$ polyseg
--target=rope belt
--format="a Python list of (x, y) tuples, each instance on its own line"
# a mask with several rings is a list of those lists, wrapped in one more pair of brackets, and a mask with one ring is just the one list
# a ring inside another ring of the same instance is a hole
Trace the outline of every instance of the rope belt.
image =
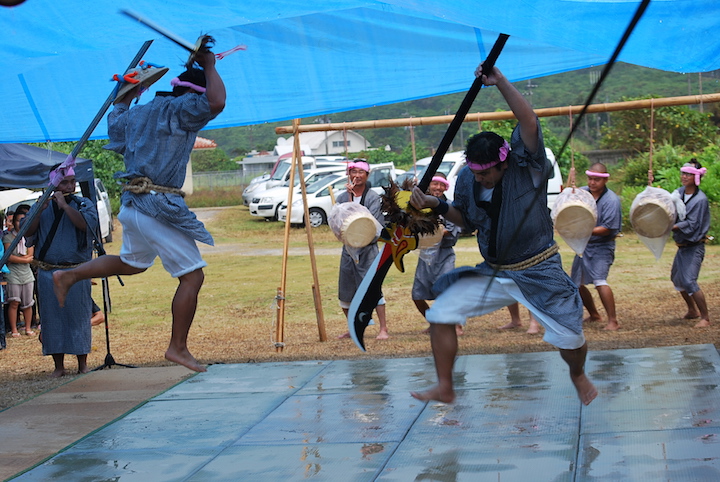
[(694, 242), (684, 243), (676, 243), (677, 248), (678, 247), (688, 247), (697, 246), (703, 244), (705, 244), (708, 240), (707, 238), (703, 238), (702, 240)]
[(185, 197), (185, 192), (180, 189), (153, 184), (152, 180), (146, 177), (133, 178), (128, 184), (123, 185), (123, 191), (129, 191), (136, 194), (153, 193), (161, 192), (162, 193), (179, 194), (180, 196)]
[(544, 251), (532, 257), (520, 262), (507, 265), (498, 265), (488, 262), (488, 265), (494, 269), (500, 271), (520, 271), (534, 266), (548, 259), (560, 251), (558, 243), (554, 244)]
[(37, 260), (34, 260), (30, 263), (34, 266), (45, 271), (50, 271), (60, 269), (69, 269), (74, 268), (80, 265), (82, 263), (70, 264), (71, 263), (58, 265), (56, 264), (52, 264)]

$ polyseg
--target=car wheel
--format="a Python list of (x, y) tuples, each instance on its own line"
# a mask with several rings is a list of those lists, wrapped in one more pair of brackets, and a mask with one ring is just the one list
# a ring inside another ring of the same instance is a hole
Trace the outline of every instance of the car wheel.
[(309, 208), (309, 218), (311, 227), (315, 228), (327, 223), (326, 215), (325, 215), (324, 211), (318, 208)]

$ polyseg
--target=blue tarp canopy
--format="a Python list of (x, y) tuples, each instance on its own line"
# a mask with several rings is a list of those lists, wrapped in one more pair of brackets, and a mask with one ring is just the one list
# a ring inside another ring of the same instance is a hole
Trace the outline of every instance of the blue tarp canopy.
[[(219, 128), (318, 115), (468, 90), (475, 70), (501, 31), (511, 36), (497, 64), (510, 80), (518, 81), (606, 63), (637, 8), (639, 1), (581, 0), (247, 0), (170, 1), (164, 0), (27, 0), (17, 7), (0, 7), (0, 52), (4, 65), (0, 111), (0, 142), (78, 140), (112, 89), (111, 75), (122, 72), (145, 40), (156, 39), (144, 59), (172, 68), (143, 98), (145, 102), (158, 90), (169, 90), (169, 80), (182, 71), (186, 51), (118, 11), (122, 8), (134, 10), (193, 44), (199, 35), (207, 32), (217, 38), (215, 53), (243, 44), (248, 48), (217, 62), (228, 89), (227, 109), (208, 127)], [(653, 0), (618, 60), (637, 65), (676, 72), (702, 72), (720, 69), (720, 49), (716, 40), (720, 27), (720, 3), (716, 0)], [(93, 138), (107, 137), (106, 125), (103, 121), (94, 132)]]

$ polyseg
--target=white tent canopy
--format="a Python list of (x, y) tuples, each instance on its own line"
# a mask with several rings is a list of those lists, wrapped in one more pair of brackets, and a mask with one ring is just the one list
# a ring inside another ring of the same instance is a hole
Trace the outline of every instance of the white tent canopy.
[[(119, 1), (101, 0), (28, 0), (16, 7), (0, 7), (0, 51), (6, 67), (0, 104), (0, 142), (60, 141), (78, 139), (112, 89), (111, 75), (122, 72), (146, 39), (156, 39), (144, 59), (172, 68), (140, 101), (148, 100), (156, 90), (169, 90), (169, 79), (181, 72), (188, 53), (146, 27), (119, 13), (122, 7), (136, 11), (191, 42), (204, 32), (216, 37), (215, 53), (243, 44), (248, 48), (217, 62), (228, 89), (227, 109), (208, 126), (212, 128), (251, 124), (318, 115), (462, 91), (472, 84), (474, 68), (486, 55), (500, 31), (511, 36), (497, 64), (510, 80), (517, 81), (606, 63), (637, 8), (638, 1), (582, 0), (312, 0), (265, 0), (261, 1), (211, 0), (203, 2), (153, 0)], [(720, 3), (716, 0), (656, 0), (651, 3), (619, 59), (628, 63), (676, 72), (696, 72), (720, 69), (720, 57), (715, 39), (720, 26)], [(104, 122), (94, 132), (94, 139), (107, 136)]]

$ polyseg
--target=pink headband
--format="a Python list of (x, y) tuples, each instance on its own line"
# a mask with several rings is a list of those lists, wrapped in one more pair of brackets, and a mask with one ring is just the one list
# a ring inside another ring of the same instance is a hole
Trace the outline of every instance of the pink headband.
[(194, 90), (203, 94), (206, 90), (206, 88), (186, 81), (182, 81), (176, 77), (170, 81), (171, 86), (176, 87), (174, 86), (186, 87)]
[(695, 178), (695, 186), (699, 186), (701, 181), (701, 177), (708, 171), (705, 167), (698, 169), (694, 167), (686, 165), (686, 166), (681, 167), (680, 171), (684, 173), (694, 174)]
[(445, 187), (447, 189), (449, 189), (450, 186), (448, 181), (444, 178), (439, 176), (435, 176), (433, 177), (432, 177), (431, 181), (442, 183)]
[(75, 176), (74, 165), (75, 167), (75, 159), (70, 153), (67, 157), (63, 163), (54, 170), (49, 173), (50, 184), (56, 187), (63, 181), (65, 177), (71, 176)]
[(505, 140), (503, 144), (499, 149), (498, 160), (494, 161), (484, 164), (478, 164), (471, 161), (466, 158), (466, 163), (471, 169), (479, 171), (485, 170), (498, 164), (505, 161), (509, 152), (510, 148), (509, 144)]
[(363, 170), (369, 173), (370, 172), (370, 168), (368, 163), (364, 161), (353, 161), (348, 163), (347, 170), (348, 172), (352, 170), (354, 168), (358, 168)]
[(585, 173), (588, 176), (592, 177), (609, 178), (611, 174), (607, 173), (603, 173), (597, 172), (590, 170), (586, 170)]

